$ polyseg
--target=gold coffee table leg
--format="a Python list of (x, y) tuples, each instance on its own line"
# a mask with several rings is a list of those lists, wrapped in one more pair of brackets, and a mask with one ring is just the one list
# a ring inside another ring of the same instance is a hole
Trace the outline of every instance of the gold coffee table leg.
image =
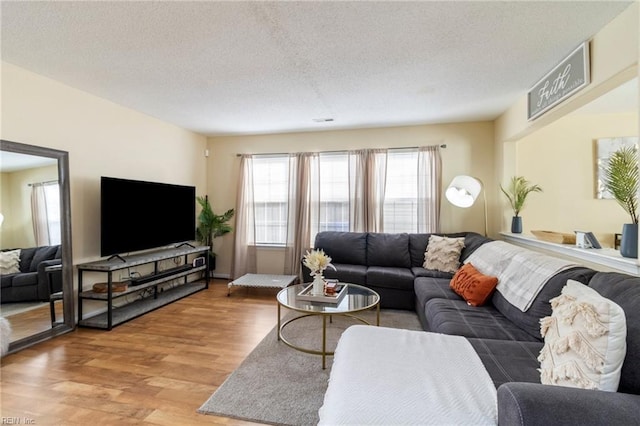
[(326, 354), (327, 356), (326, 347), (326, 315), (322, 315), (323, 320), (322, 339), (322, 368), (326, 370)]
[(280, 341), (281, 323), (281, 306), (279, 302), (277, 305), (277, 329), (278, 331), (277, 336), (277, 340)]

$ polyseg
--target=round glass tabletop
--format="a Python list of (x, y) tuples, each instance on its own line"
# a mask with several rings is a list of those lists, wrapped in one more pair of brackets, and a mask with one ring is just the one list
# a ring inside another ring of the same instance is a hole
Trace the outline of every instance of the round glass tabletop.
[(296, 311), (321, 314), (323, 313), (330, 314), (356, 312), (370, 309), (376, 306), (380, 300), (380, 296), (374, 291), (363, 286), (349, 283), (340, 283), (346, 285), (346, 293), (338, 303), (321, 302), (302, 300), (298, 299), (298, 294), (312, 283), (305, 283), (288, 287), (280, 291), (277, 295), (277, 299), (279, 304), (285, 307)]

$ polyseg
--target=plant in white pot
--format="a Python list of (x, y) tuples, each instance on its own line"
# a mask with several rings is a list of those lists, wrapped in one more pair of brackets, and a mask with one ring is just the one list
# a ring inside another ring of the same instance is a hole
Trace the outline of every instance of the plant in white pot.
[(507, 198), (514, 213), (512, 220), (511, 231), (513, 233), (522, 233), (522, 220), (520, 216), (520, 212), (524, 207), (527, 196), (532, 192), (543, 192), (542, 188), (538, 185), (532, 184), (522, 176), (515, 176), (510, 179), (509, 185), (506, 190), (500, 184), (500, 188)]
[(603, 170), (603, 181), (606, 188), (613, 196), (616, 201), (625, 209), (630, 216), (632, 222), (623, 225), (622, 236), (620, 251), (622, 256), (632, 258), (637, 258), (638, 252), (638, 204), (639, 176), (637, 147), (623, 147), (616, 151), (610, 158)]

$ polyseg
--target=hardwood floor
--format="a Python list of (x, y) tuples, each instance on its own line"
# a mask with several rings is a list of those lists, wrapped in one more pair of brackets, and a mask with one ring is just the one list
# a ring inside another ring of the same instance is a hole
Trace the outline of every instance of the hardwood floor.
[[(51, 323), (50, 304), (44, 303), (43, 305), (33, 309), (6, 317), (10, 322), (12, 330), (12, 334), (11, 341), (15, 341), (25, 337), (31, 336), (36, 333), (50, 329), (52, 325)], [(63, 307), (61, 302), (56, 302), (54, 306), (57, 321), (62, 321), (63, 317)]]
[(237, 420), (200, 414), (195, 412), (276, 324), (275, 289), (233, 289), (231, 297), (227, 297), (227, 281), (214, 280), (209, 289), (190, 296), (107, 331), (80, 328), (73, 332), (5, 357), (1, 360), (0, 421), (4, 424), (16, 417), (23, 424), (49, 425), (128, 424), (180, 425), (201, 424), (251, 424)]

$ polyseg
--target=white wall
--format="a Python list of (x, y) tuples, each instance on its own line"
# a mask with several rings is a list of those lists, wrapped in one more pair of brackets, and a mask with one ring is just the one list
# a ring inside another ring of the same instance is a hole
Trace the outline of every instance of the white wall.
[(595, 141), (600, 138), (613, 137), (634, 136), (638, 135), (638, 118), (637, 111), (623, 114), (584, 114), (567, 116), (517, 142), (517, 173), (544, 187), (544, 192), (531, 195), (522, 214), (525, 232), (535, 229), (567, 232), (572, 234), (574, 230), (592, 231), (604, 246), (613, 247), (615, 233), (621, 233), (622, 225), (630, 222), (628, 214), (613, 200), (596, 199), (596, 168)]
[(98, 259), (100, 253), (100, 175), (196, 186), (198, 195), (206, 192), (206, 160), (204, 156), (207, 138), (41, 76), (7, 63), (2, 63), (1, 75), (2, 105), (1, 117), (2, 127), (0, 131), (2, 139), (68, 151), (70, 164), (71, 210), (74, 264)]

